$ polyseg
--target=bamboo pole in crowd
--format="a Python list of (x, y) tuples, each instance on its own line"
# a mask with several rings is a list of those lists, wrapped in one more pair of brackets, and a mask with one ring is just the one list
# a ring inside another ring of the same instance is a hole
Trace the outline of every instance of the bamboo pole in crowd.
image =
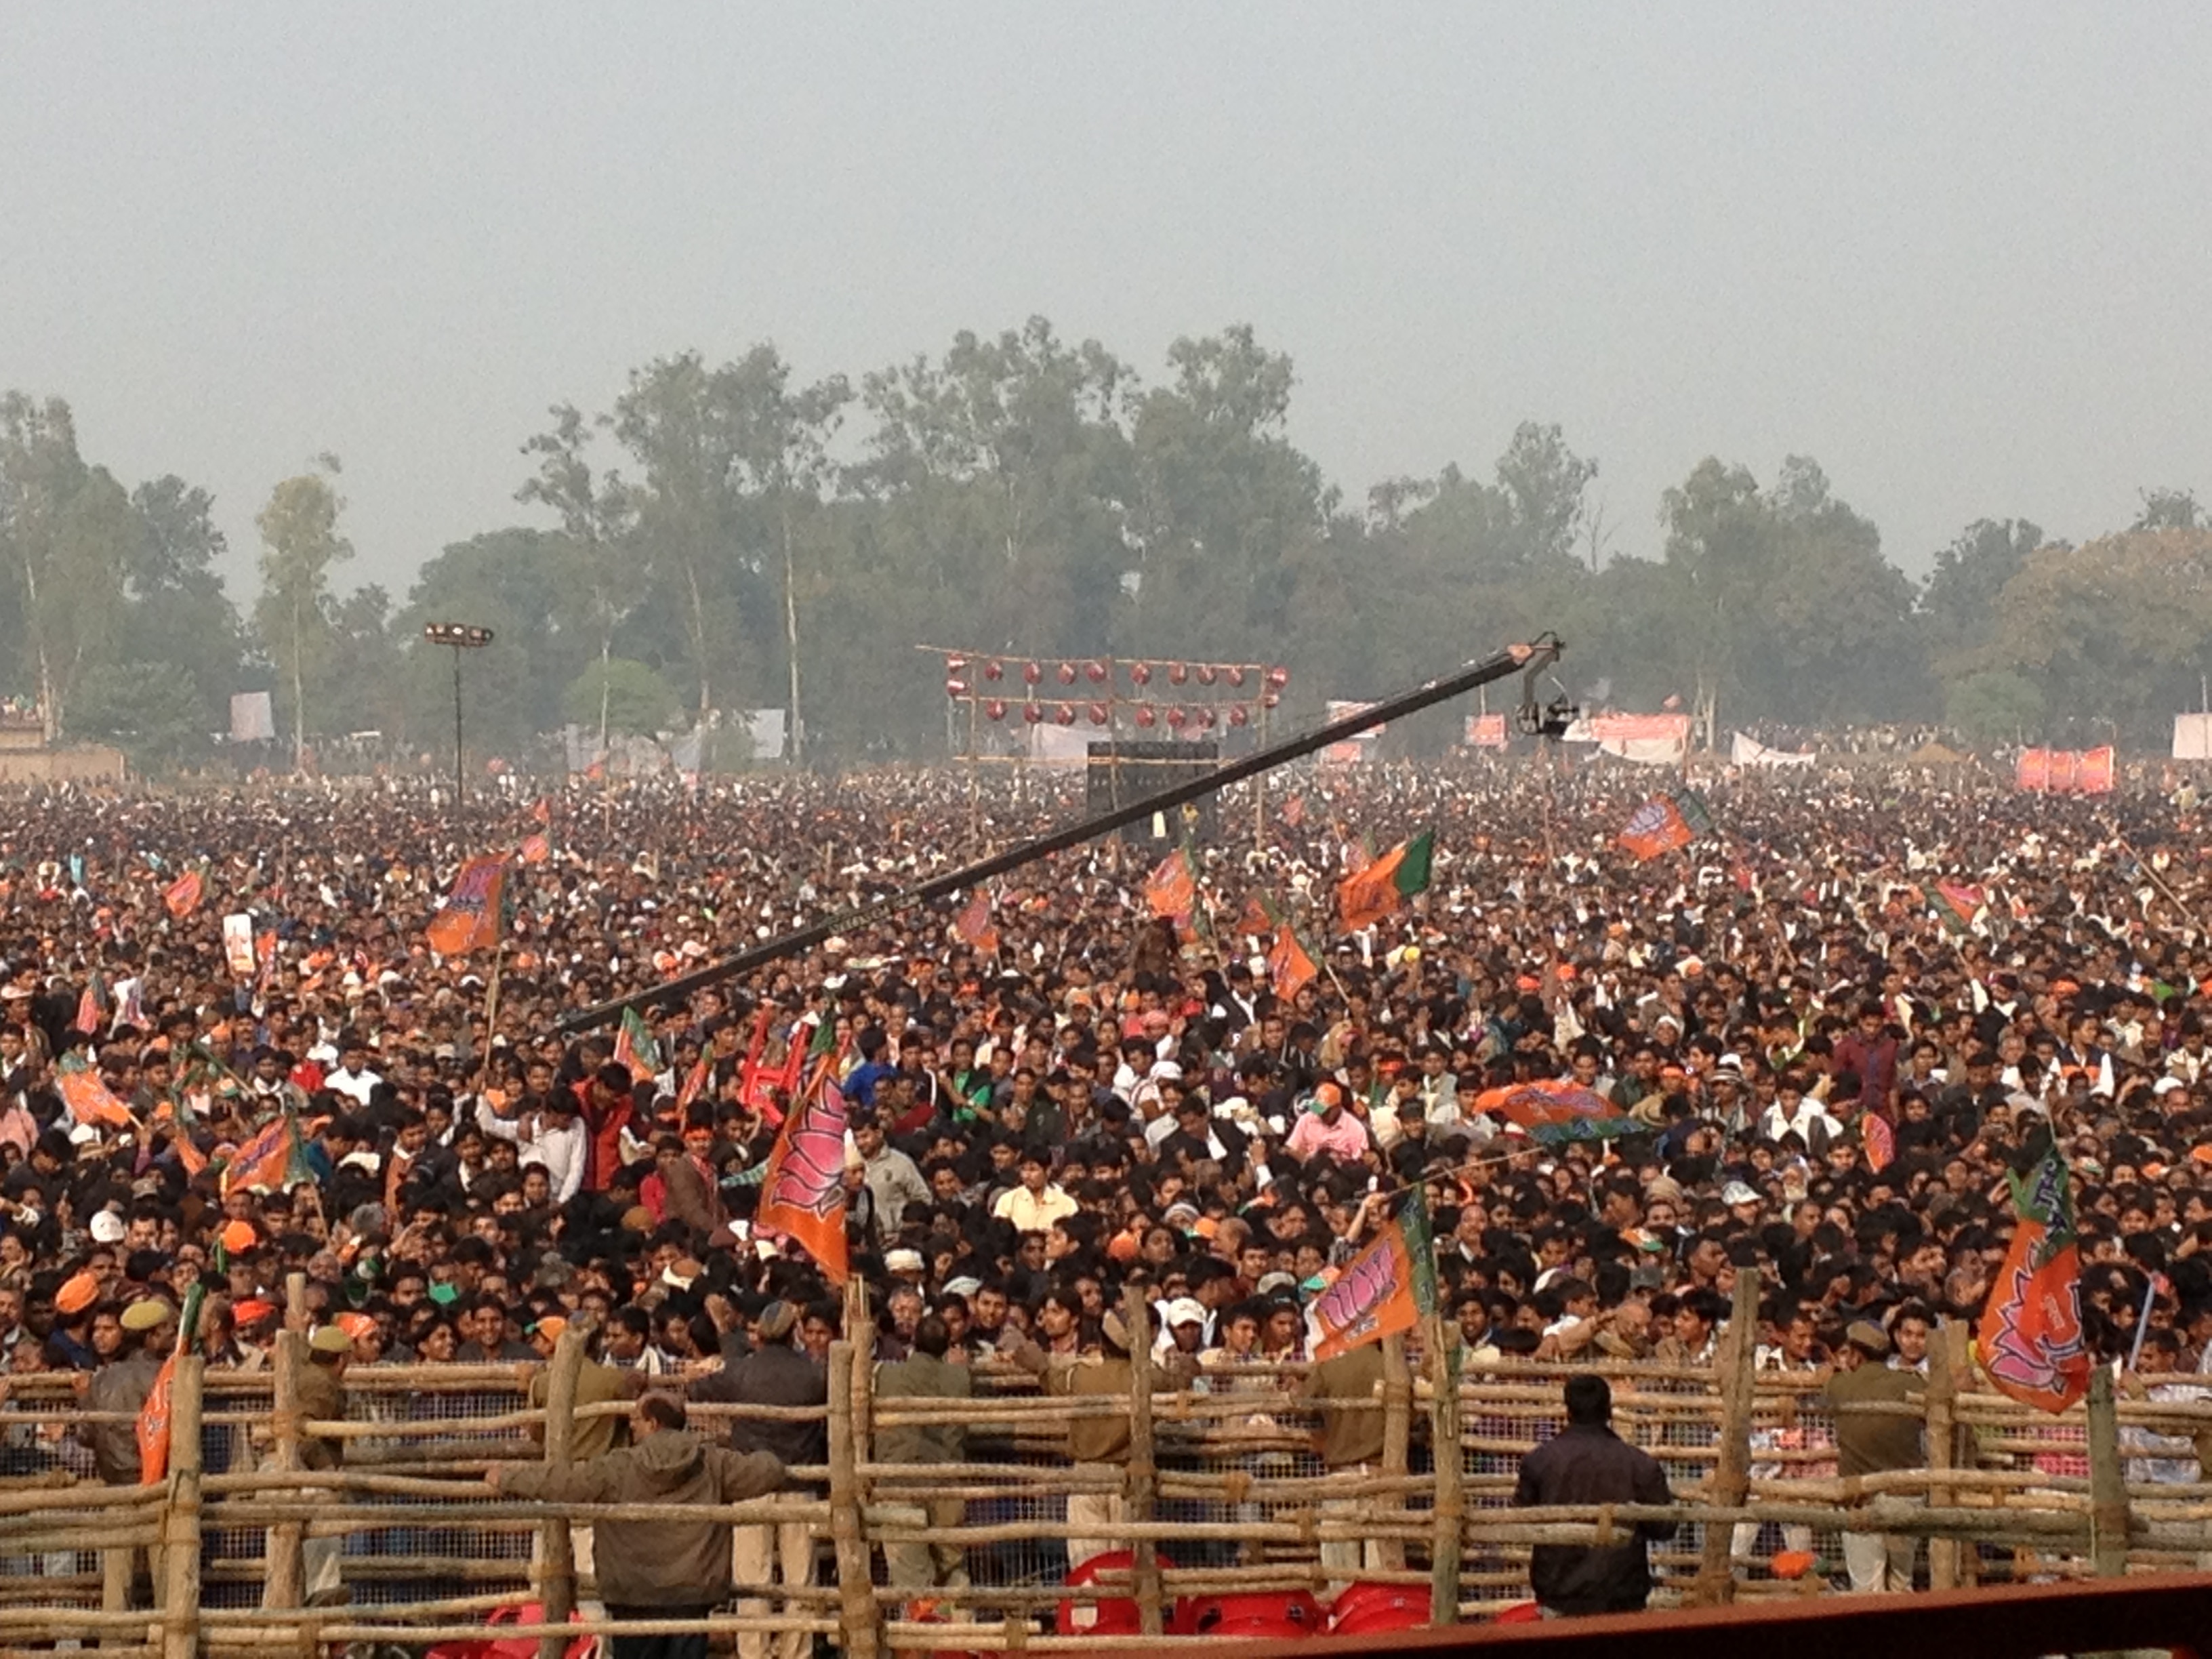
[[(267, 1467), (279, 1474), (298, 1472), (301, 1466), (300, 1380), (306, 1356), (306, 1340), (300, 1331), (289, 1327), (276, 1334), (273, 1353), (273, 1408), (270, 1421), (272, 1443)], [(268, 1527), (264, 1548), (264, 1605), (273, 1609), (297, 1609), (303, 1600), (302, 1524), (297, 1522), (279, 1522)]]
[[(544, 1430), (544, 1461), (551, 1467), (566, 1467), (572, 1460), (574, 1444), (576, 1395), (585, 1356), (586, 1340), (581, 1329), (572, 1324), (561, 1331), (546, 1376), (547, 1390)], [(545, 1623), (563, 1625), (576, 1608), (576, 1571), (571, 1523), (565, 1516), (556, 1515), (542, 1523), (539, 1534), (542, 1560), (540, 1596)], [(566, 1644), (561, 1637), (541, 1638), (538, 1659), (560, 1659)]]
[[(1384, 1373), (1383, 1396), (1384, 1419), (1382, 1471), (1386, 1479), (1404, 1479), (1409, 1468), (1411, 1433), (1412, 1382), (1403, 1334), (1395, 1334), (1384, 1339), (1382, 1346)], [(1401, 1540), (1388, 1540), (1383, 1546), (1384, 1566), (1396, 1570), (1404, 1566), (1404, 1547)], [(1394, 1512), (1402, 1512), (1406, 1504), (1401, 1489), (1389, 1500), (1389, 1506)]]
[[(1957, 1489), (1951, 1482), (1936, 1478), (1952, 1472), (1957, 1462), (1956, 1407), (1957, 1382), (1949, 1345), (1940, 1332), (1929, 1345), (1928, 1384), (1924, 1397), (1925, 1424), (1924, 1438), (1929, 1473), (1929, 1503), (1934, 1507), (1948, 1507), (1957, 1502)], [(1959, 1581), (1961, 1546), (1956, 1539), (1931, 1538), (1929, 1546), (1929, 1589), (1939, 1591), (1955, 1588)]]
[(2094, 1570), (2098, 1577), (2118, 1577), (2124, 1574), (2130, 1535), (2130, 1518), (2124, 1468), (2120, 1456), (2112, 1376), (2108, 1367), (2100, 1364), (2091, 1370), (2087, 1398), (2088, 1455), (2091, 1488), (2090, 1547)]
[(1456, 1623), (1459, 1617), (1460, 1576), (1464, 1511), (1464, 1458), (1459, 1367), (1461, 1349), (1457, 1325), (1447, 1322), (1440, 1310), (1431, 1308), (1422, 1318), (1425, 1357), (1431, 1386), (1431, 1438), (1434, 1474), (1431, 1623), (1435, 1627)]
[(838, 1574), (840, 1641), (848, 1659), (875, 1659), (878, 1652), (879, 1613), (872, 1591), (871, 1547), (862, 1528), (863, 1513), (858, 1471), (861, 1455), (856, 1443), (853, 1396), (860, 1368), (860, 1350), (851, 1340), (832, 1344), (828, 1364), (829, 1412), (828, 1425), (831, 1533)]
[(1132, 1380), (1129, 1409), (1130, 1443), (1125, 1472), (1125, 1507), (1127, 1523), (1139, 1529), (1131, 1540), (1134, 1589), (1143, 1634), (1156, 1638), (1164, 1632), (1164, 1612), (1160, 1576), (1152, 1538), (1142, 1529), (1153, 1522), (1158, 1477), (1152, 1396), (1153, 1374), (1149, 1294), (1146, 1286), (1133, 1284), (1125, 1291), (1123, 1311), (1129, 1343)]
[(178, 1357), (171, 1386), (168, 1487), (164, 1511), (161, 1572), (162, 1646), (164, 1659), (193, 1659), (199, 1641), (198, 1620), (201, 1595), (201, 1544), (202, 1411), (204, 1359), (190, 1344)]
[[(1717, 1384), (1722, 1415), (1718, 1455), (1710, 1487), (1712, 1504), (1727, 1509), (1742, 1506), (1748, 1495), (1751, 1431), (1756, 1398), (1756, 1355), (1759, 1277), (1755, 1272), (1738, 1271), (1730, 1317), (1716, 1348)], [(1698, 1571), (1690, 1599), (1699, 1605), (1725, 1604), (1734, 1600), (1733, 1528), (1707, 1526), (1704, 1535)]]

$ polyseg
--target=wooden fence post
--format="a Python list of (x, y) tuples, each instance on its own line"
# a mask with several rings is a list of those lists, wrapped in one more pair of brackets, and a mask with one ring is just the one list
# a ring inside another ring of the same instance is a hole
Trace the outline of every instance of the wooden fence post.
[(1456, 1624), (1460, 1615), (1462, 1550), (1464, 1530), (1464, 1462), (1460, 1378), (1460, 1343), (1457, 1326), (1434, 1310), (1423, 1317), (1425, 1362), (1431, 1383), (1431, 1439), (1434, 1481), (1431, 1623), (1433, 1627)]
[[(1924, 1398), (1924, 1439), (1931, 1478), (1954, 1469), (1957, 1462), (1956, 1405), (1958, 1385), (1947, 1328), (1937, 1332), (1929, 1349), (1928, 1384)], [(1931, 1534), (1929, 1540), (1929, 1588), (1932, 1592), (1957, 1588), (1962, 1546), (1958, 1537)], [(1932, 1478), (1927, 1499), (1929, 1508), (1948, 1508), (1956, 1503), (1956, 1484)]]
[[(547, 1370), (546, 1417), (543, 1442), (544, 1461), (550, 1466), (565, 1466), (573, 1460), (574, 1437), (574, 1406), (586, 1346), (582, 1331), (572, 1324), (562, 1330)], [(571, 1525), (565, 1516), (556, 1516), (541, 1522), (541, 1570), (540, 1598), (545, 1623), (564, 1623), (576, 1607), (577, 1584)], [(538, 1659), (560, 1659), (568, 1643), (562, 1637), (540, 1638)]]
[(828, 1438), (832, 1536), (837, 1566), (842, 1642), (848, 1659), (876, 1659), (880, 1650), (880, 1626), (873, 1589), (870, 1548), (863, 1529), (862, 1498), (858, 1468), (860, 1459), (854, 1429), (854, 1378), (868, 1351), (847, 1340), (832, 1345), (828, 1371)]
[[(1410, 1456), (1412, 1382), (1403, 1334), (1395, 1334), (1384, 1339), (1382, 1346), (1384, 1367), (1382, 1474), (1400, 1480), (1408, 1473)], [(1404, 1569), (1404, 1539), (1395, 1536), (1382, 1544), (1383, 1566), (1393, 1571)], [(1407, 1498), (1401, 1488), (1382, 1500), (1378, 1507), (1396, 1517), (1403, 1516)]]
[[(1954, 1467), (1972, 1470), (1977, 1464), (1977, 1437), (1973, 1428), (1960, 1422), (1956, 1397), (1974, 1388), (1976, 1375), (1971, 1348), (1971, 1330), (1964, 1320), (1954, 1319), (1945, 1323), (1936, 1334), (1943, 1349), (1953, 1386)], [(1979, 1582), (1980, 1553), (1972, 1540), (1961, 1540), (1956, 1563), (1957, 1585), (1970, 1588)], [(1956, 1493), (1953, 1501), (1963, 1506), (1979, 1507), (1990, 1501), (1986, 1493), (1971, 1488)]]
[(1153, 1522), (1158, 1484), (1158, 1469), (1152, 1396), (1153, 1382), (1151, 1317), (1146, 1286), (1132, 1285), (1126, 1291), (1122, 1313), (1130, 1345), (1131, 1389), (1129, 1419), (1130, 1445), (1125, 1475), (1125, 1519), (1139, 1532), (1131, 1540), (1134, 1592), (1139, 1612), (1141, 1634), (1158, 1638), (1164, 1632), (1163, 1590), (1153, 1538), (1142, 1529)]
[(2100, 1364), (2091, 1370), (2087, 1407), (2091, 1502), (2090, 1543), (2093, 1570), (2097, 1577), (2119, 1577), (2124, 1575), (2130, 1534), (2130, 1508), (2125, 1486), (2125, 1469), (2120, 1453), (2112, 1375), (2108, 1366)]
[[(275, 1472), (291, 1473), (301, 1468), (300, 1379), (306, 1359), (306, 1341), (301, 1332), (289, 1328), (277, 1332), (273, 1352), (272, 1446), (268, 1468)], [(302, 1525), (297, 1521), (271, 1522), (265, 1533), (264, 1606), (275, 1610), (298, 1610), (303, 1601)]]
[[(1717, 1381), (1722, 1410), (1721, 1434), (1709, 1501), (1716, 1507), (1731, 1508), (1744, 1505), (1748, 1497), (1751, 1430), (1755, 1403), (1757, 1322), (1759, 1282), (1756, 1271), (1738, 1271), (1729, 1322), (1716, 1349)], [(1734, 1600), (1732, 1549), (1734, 1527), (1724, 1522), (1705, 1523), (1699, 1570), (1688, 1600), (1694, 1605), (1725, 1604)]]
[(161, 1527), (164, 1541), (161, 1587), (163, 1659), (194, 1659), (199, 1646), (202, 1525), (201, 1498), (204, 1360), (194, 1343), (179, 1356), (172, 1383), (170, 1417), (169, 1490)]

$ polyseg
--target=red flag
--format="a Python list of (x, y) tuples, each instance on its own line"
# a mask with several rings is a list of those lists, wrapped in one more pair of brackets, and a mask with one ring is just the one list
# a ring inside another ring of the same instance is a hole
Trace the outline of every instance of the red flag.
[(2011, 1398), (2054, 1413), (2062, 1413), (2087, 1393), (2092, 1362), (2085, 1340), (2080, 1300), (2081, 1267), (2067, 1164), (2054, 1144), (2026, 1180), (2011, 1177), (2017, 1225), (1977, 1334), (1981, 1365), (1995, 1386)]
[(520, 846), (520, 860), (526, 865), (532, 866), (546, 862), (550, 858), (550, 848), (549, 837), (542, 833), (535, 833), (525, 838)]
[(708, 1057), (703, 1052), (698, 1060), (689, 1069), (680, 1086), (676, 1103), (676, 1109), (679, 1120), (692, 1104), (704, 1092), (711, 1073), (711, 1066)]
[(845, 1100), (835, 1080), (834, 1062), (818, 1066), (815, 1086), (795, 1102), (780, 1132), (764, 1174), (754, 1224), (757, 1229), (785, 1234), (797, 1240), (833, 1281), (842, 1285), (849, 1275), (845, 1226), (846, 1200), (842, 1181), (848, 1111)]
[(1282, 821), (1289, 827), (1294, 830), (1302, 826), (1306, 815), (1306, 806), (1304, 794), (1294, 794), (1286, 800), (1281, 810)]

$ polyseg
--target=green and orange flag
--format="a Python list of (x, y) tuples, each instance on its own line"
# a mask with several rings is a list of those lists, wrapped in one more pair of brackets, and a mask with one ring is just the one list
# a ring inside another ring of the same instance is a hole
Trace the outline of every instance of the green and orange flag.
[(1423, 1189), (1418, 1185), (1410, 1189), (1396, 1214), (1307, 1308), (1308, 1357), (1316, 1364), (1410, 1329), (1438, 1307), (1434, 1246)]
[(623, 1066), (635, 1079), (656, 1075), (660, 1068), (660, 1055), (650, 1026), (635, 1007), (624, 1008), (617, 1030), (611, 1055), (614, 1063)]
[(2016, 1220), (2015, 1231), (1976, 1334), (1981, 1366), (1997, 1389), (2016, 1401), (2057, 1414), (2086, 1395), (2092, 1364), (2081, 1317), (2080, 1255), (2070, 1188), (2070, 1171), (2054, 1141), (2026, 1177), (2010, 1176)]
[(234, 1152), (225, 1164), (220, 1182), (223, 1196), (240, 1190), (257, 1190), (280, 1194), (296, 1185), (313, 1184), (316, 1179), (295, 1113), (289, 1105)]
[(1426, 890), (1431, 882), (1435, 834), (1432, 829), (1389, 850), (1341, 881), (1337, 887), (1340, 922), (1346, 932), (1360, 932), (1393, 914), (1405, 901)]

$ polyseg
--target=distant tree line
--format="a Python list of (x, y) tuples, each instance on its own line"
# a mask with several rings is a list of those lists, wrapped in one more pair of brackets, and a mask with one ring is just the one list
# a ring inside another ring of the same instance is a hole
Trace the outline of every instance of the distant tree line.
[[(2064, 736), (2085, 722), (2160, 744), (2173, 709), (2196, 707), (2212, 661), (2212, 536), (2190, 493), (2147, 490), (2135, 522), (2076, 548), (2016, 516), (1977, 520), (1936, 555), (1924, 582), (1907, 578), (1813, 459), (1793, 456), (1765, 483), (1744, 466), (1707, 459), (1661, 499), (1662, 557), (1614, 557), (1593, 489), (1599, 463), (1572, 450), (1559, 426), (1523, 423), (1487, 471), (1389, 478), (1351, 502), (1286, 436), (1294, 369), (1244, 326), (1176, 343), (1154, 382), (1093, 340), (1072, 344), (1036, 319), (861, 375), (800, 384), (772, 343), (717, 365), (690, 351), (642, 365), (603, 411), (561, 404), (520, 447), (515, 522), (449, 546), (423, 566), (403, 604), (375, 585), (339, 589), (349, 546), (335, 458), (276, 483), (258, 514), (260, 592), (241, 607), (215, 571), (224, 547), (206, 491), (172, 476), (129, 487), (81, 453), (65, 402), (0, 394), (0, 695), (37, 699), (56, 736), (119, 741), (147, 768), (205, 763), (236, 690), (273, 691), (283, 758), (368, 728), (405, 748), (438, 749), (450, 722), (450, 662), (419, 637), (428, 620), (481, 623), (498, 636), (470, 665), (471, 749), (514, 752), (567, 720), (629, 732), (686, 729), (707, 710), (793, 707), (803, 759), (836, 763), (942, 755), (947, 730), (937, 671), (916, 641), (1043, 657), (1110, 656), (1282, 662), (1292, 671), (1290, 713), (1310, 717), (1323, 696), (1371, 696), (1544, 628), (1572, 641), (1571, 690), (1637, 708), (1677, 698), (1718, 743), (1732, 726), (1941, 722), (1978, 742)], [(1436, 714), (1395, 740), (1440, 748), (1456, 717)]]

